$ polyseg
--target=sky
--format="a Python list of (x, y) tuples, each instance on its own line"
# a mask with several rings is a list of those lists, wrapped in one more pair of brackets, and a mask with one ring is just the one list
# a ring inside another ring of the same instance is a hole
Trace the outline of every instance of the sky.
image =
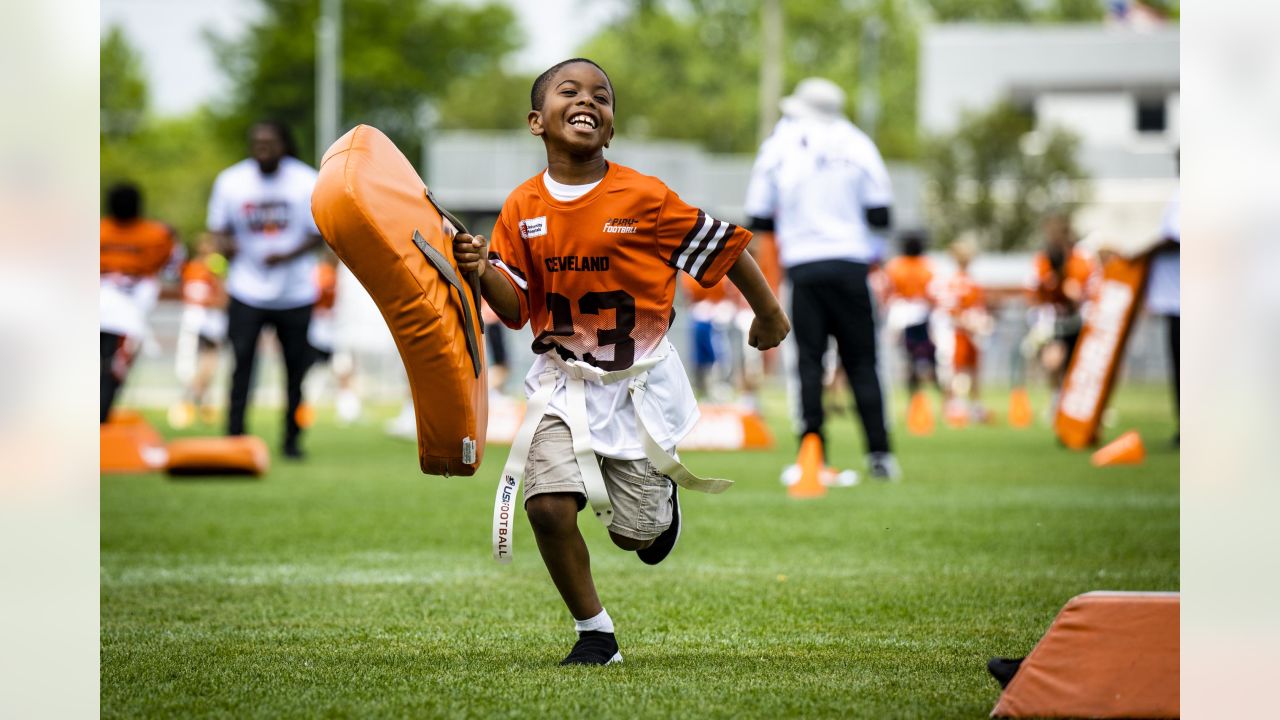
[[(182, 114), (226, 91), (226, 83), (202, 34), (205, 28), (231, 36), (257, 16), (257, 0), (101, 0), (101, 27), (103, 32), (112, 25), (122, 26), (130, 42), (142, 55), (149, 82), (152, 110), (162, 115)], [(525, 33), (526, 47), (513, 58), (513, 71), (537, 72), (571, 55), (574, 48), (608, 21), (608, 10), (588, 0), (508, 0), (506, 4), (514, 8)], [(461, 0), (466, 4), (478, 4), (479, 0)]]

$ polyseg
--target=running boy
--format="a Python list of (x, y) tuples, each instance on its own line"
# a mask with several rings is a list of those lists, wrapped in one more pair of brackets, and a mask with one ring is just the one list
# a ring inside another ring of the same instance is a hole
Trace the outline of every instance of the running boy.
[[(512, 330), (532, 323), (536, 360), (525, 381), (530, 399), (526, 422), (536, 426), (527, 445), (516, 437), (498, 496), (513, 499), (521, 474), (526, 474), (525, 508), (545, 565), (575, 621), (579, 639), (562, 664), (602, 665), (621, 660), (611, 619), (601, 603), (592, 578), (588, 550), (577, 526), (577, 514), (589, 502), (616, 545), (653, 565), (665, 559), (679, 538), (680, 516), (674, 481), (694, 489), (722, 490), (728, 482), (696, 478), (673, 458), (674, 448), (698, 419), (697, 407), (683, 365), (667, 339), (678, 269), (710, 288), (727, 274), (756, 312), (749, 343), (761, 351), (778, 345), (790, 330), (789, 323), (746, 247), (752, 234), (689, 206), (657, 179), (605, 160), (603, 153), (613, 136), (615, 93), (605, 72), (591, 60), (576, 58), (554, 65), (533, 82), (529, 130), (544, 141), (549, 166), (510, 193), (494, 228), (492, 241), (460, 233), (454, 240), (455, 258), (461, 271), (479, 273), (483, 296)], [(495, 527), (495, 554), (509, 553), (510, 526)]]

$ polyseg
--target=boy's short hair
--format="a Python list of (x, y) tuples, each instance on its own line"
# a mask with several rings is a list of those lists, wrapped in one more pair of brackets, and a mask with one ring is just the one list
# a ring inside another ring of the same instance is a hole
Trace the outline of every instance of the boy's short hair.
[(587, 58), (577, 57), (557, 63), (539, 75), (535, 80), (531, 88), (531, 108), (536, 111), (541, 111), (546, 93), (551, 80), (557, 71), (566, 66), (578, 63), (587, 63), (597, 68), (604, 75), (609, 86), (610, 92), (614, 95), (613, 102), (616, 109), (616, 94), (613, 89), (612, 83), (606, 71), (596, 62)]
[(911, 257), (917, 257), (923, 254), (924, 249), (927, 243), (927, 239), (924, 233), (919, 231), (911, 231), (904, 233), (901, 237), (902, 254)]
[(114, 184), (107, 191), (106, 203), (109, 216), (117, 220), (125, 221), (137, 219), (141, 215), (142, 203), (141, 192), (137, 186), (131, 182), (125, 181)]

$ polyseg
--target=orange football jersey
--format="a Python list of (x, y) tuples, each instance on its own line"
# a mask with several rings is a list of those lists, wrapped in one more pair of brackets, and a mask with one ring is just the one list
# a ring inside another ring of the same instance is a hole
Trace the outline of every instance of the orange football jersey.
[(898, 256), (889, 261), (885, 266), (884, 271), (888, 281), (889, 296), (912, 300), (919, 299), (927, 299), (929, 295), (928, 289), (933, 277), (933, 273), (929, 261), (924, 257)]
[(939, 303), (941, 307), (954, 317), (958, 317), (965, 311), (983, 306), (983, 294), (979, 285), (966, 273), (958, 271), (945, 280), (939, 292)]
[(226, 305), (226, 297), (222, 281), (209, 267), (205, 260), (201, 258), (196, 258), (186, 263), (183, 267), (181, 274), (181, 288), (184, 303), (215, 308), (221, 308)]
[(533, 348), (537, 354), (556, 349), (563, 356), (575, 357), (607, 370), (624, 370), (657, 347), (670, 326), (678, 269), (690, 274), (703, 287), (714, 287), (727, 273), (751, 239), (750, 231), (716, 219), (685, 203), (659, 180), (611, 162), (603, 179), (591, 191), (571, 202), (558, 201), (546, 190), (541, 172), (515, 189), (507, 199), (494, 228), (490, 251), (491, 264), (512, 284), (519, 299), (519, 318), (504, 323), (516, 330), (529, 321), (535, 333)]
[[(1048, 257), (1044, 252), (1037, 253), (1034, 258), (1035, 273), (1034, 277), (1033, 298), (1036, 303), (1068, 307), (1074, 307), (1088, 296), (1094, 273), (1093, 263), (1082, 253), (1073, 249), (1067, 258), (1064, 266), (1063, 277), (1059, 278), (1052, 270)], [(1068, 280), (1078, 286), (1080, 294), (1076, 300), (1069, 297), (1065, 289)]]
[(316, 281), (318, 292), (318, 296), (313, 309), (323, 311), (334, 309), (336, 297), (336, 282), (337, 274), (334, 266), (324, 262), (318, 262), (316, 269)]
[(117, 273), (136, 277), (156, 275), (163, 269), (172, 254), (174, 246), (174, 233), (166, 224), (142, 218), (122, 224), (110, 218), (101, 218), (100, 223), (100, 274)]

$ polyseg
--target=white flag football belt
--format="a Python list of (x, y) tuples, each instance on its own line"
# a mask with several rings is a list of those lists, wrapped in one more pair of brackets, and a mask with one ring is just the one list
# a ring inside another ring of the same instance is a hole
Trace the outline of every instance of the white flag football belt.
[(539, 377), (539, 387), (528, 400), (525, 417), (512, 443), (507, 461), (502, 472), (495, 499), (492, 544), (494, 560), (507, 564), (512, 558), (514, 518), (519, 487), (524, 475), (533, 435), (546, 410), (559, 378), (564, 375), (568, 404), (568, 423), (575, 457), (584, 482), (588, 501), (597, 518), (607, 527), (612, 521), (612, 507), (596, 456), (592, 448), (585, 398), (585, 382), (607, 385), (630, 379), (629, 392), (633, 404), (646, 458), (662, 473), (684, 488), (705, 493), (721, 493), (733, 484), (732, 480), (699, 477), (689, 470), (655, 441), (641, 411), (649, 371), (666, 357), (671, 348), (667, 341), (656, 352), (624, 370), (606, 371), (588, 363), (560, 358), (555, 352), (548, 353), (549, 363)]

